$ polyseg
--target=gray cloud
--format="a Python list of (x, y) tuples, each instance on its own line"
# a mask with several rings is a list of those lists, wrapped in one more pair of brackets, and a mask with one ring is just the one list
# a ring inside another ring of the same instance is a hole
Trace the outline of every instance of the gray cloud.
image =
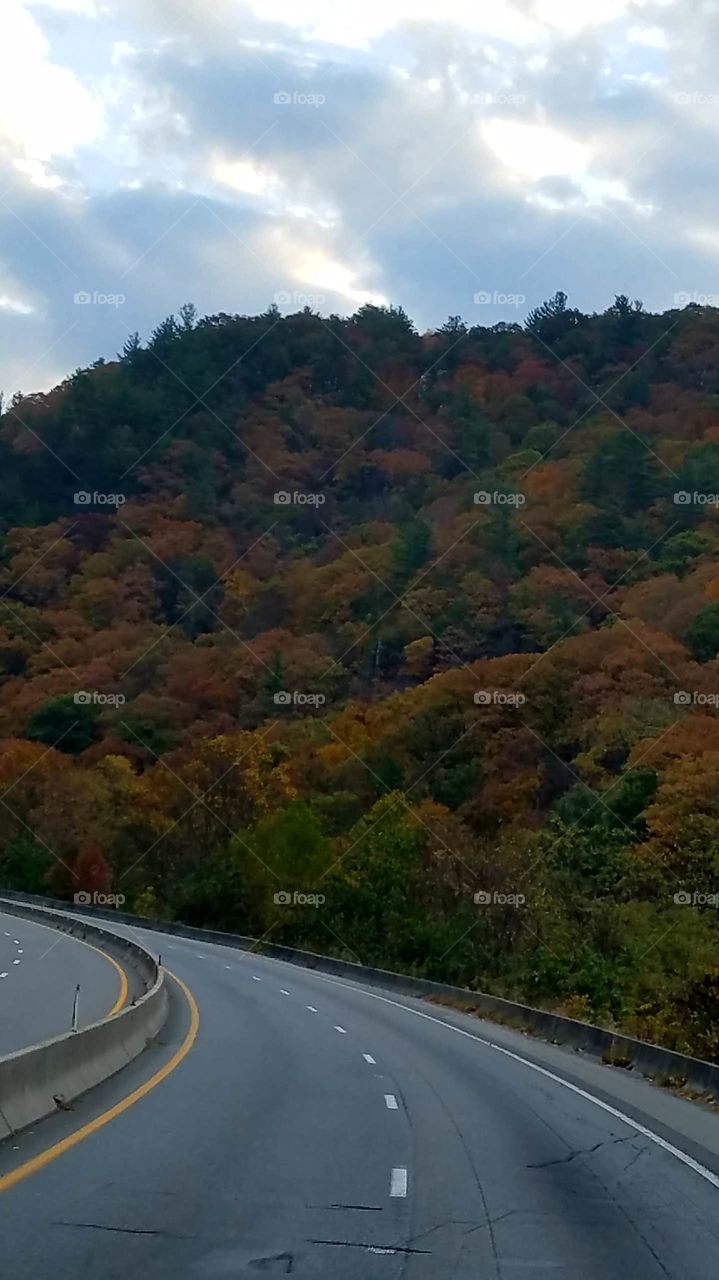
[[(42, 88), (48, 62), (74, 76), (46, 106), (61, 117), (66, 94), (67, 128), (56, 130), (47, 155), (31, 130), (10, 121), (0, 155), (0, 382), (6, 392), (44, 387), (100, 355), (111, 359), (135, 327), (145, 336), (164, 315), (190, 299), (203, 311), (262, 311), (275, 295), (318, 297), (321, 311), (352, 311), (363, 296), (381, 296), (403, 304), (423, 327), (461, 311), (469, 321), (515, 320), (560, 286), (583, 308), (603, 307), (621, 290), (657, 309), (671, 305), (678, 290), (712, 291), (718, 242), (712, 240), (719, 102), (710, 101), (717, 37), (701, 6), (629, 5), (622, 17), (572, 32), (555, 25), (519, 29), (516, 40), (461, 27), (450, 4), (443, 21), (409, 20), (409, 6), (399, 6), (396, 26), (355, 47), (319, 43), (297, 24), (263, 20), (233, 1), (129, 0), (104, 7), (94, 19), (37, 8), (29, 12), (49, 42), (44, 66), (32, 65)], [(75, 90), (89, 94), (102, 122), (86, 136)], [(124, 294), (124, 304), (76, 304), (74, 293)], [(526, 297), (526, 303), (474, 304), (478, 291)], [(667, 47), (655, 36), (628, 39), (631, 28), (665, 30)], [(529, 1), (514, 6), (518, 17), (535, 20), (540, 9)]]

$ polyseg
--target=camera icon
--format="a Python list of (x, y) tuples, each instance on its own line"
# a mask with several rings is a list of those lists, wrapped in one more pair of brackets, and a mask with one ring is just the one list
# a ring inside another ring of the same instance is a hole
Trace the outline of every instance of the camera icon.
[(292, 704), (292, 696), (290, 692), (282, 690), (275, 693), (273, 699), (275, 705), (282, 706), (286, 706)]
[(479, 491), (474, 493), (474, 503), (477, 505), (490, 505), (492, 501), (492, 496), (490, 492), (486, 491)]
[(74, 894), (73, 900), (76, 905), (92, 905), (92, 895), (87, 891), (79, 891)]
[(292, 294), (285, 290), (281, 290), (274, 294), (274, 301), (277, 306), (291, 305), (293, 299)]
[(76, 691), (73, 697), (73, 700), (76, 705), (87, 705), (92, 703), (93, 699), (93, 695), (87, 691)]
[(291, 494), (286, 491), (277, 491), (274, 495), (274, 501), (275, 505), (287, 505), (291, 504)]
[(279, 891), (274, 894), (274, 903), (278, 905), (290, 905), (292, 901), (292, 895), (287, 891)]
[(474, 293), (473, 300), (476, 305), (487, 305), (492, 303), (492, 295), (487, 291), (479, 291)]
[(478, 891), (474, 893), (474, 903), (478, 905), (489, 905), (492, 901), (492, 894), (488, 891)]
[(273, 96), (273, 100), (275, 104), (286, 105), (291, 104), (292, 100), (292, 95), (286, 91), (278, 91)]
[(691, 503), (691, 494), (686, 491), (676, 491), (673, 496), (673, 501), (675, 505), (687, 505)]
[(84, 491), (79, 491), (74, 494), (73, 500), (76, 505), (89, 505), (91, 502), (91, 493)]
[(686, 691), (677, 691), (674, 695), (673, 700), (676, 705), (683, 706), (691, 705), (692, 701), (692, 696), (690, 692)]
[(92, 295), (89, 291), (76, 291), (74, 294), (73, 300), (75, 304), (87, 305), (92, 303)]
[(473, 698), (475, 705), (489, 705), (492, 700), (492, 695), (490, 691), (481, 690), (474, 693)]
[(691, 905), (692, 901), (692, 895), (687, 891), (680, 891), (674, 894), (674, 902), (678, 905)]

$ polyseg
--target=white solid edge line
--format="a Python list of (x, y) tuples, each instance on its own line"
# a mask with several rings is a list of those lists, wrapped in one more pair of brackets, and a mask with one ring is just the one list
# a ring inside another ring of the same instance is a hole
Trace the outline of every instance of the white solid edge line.
[(371, 1054), (366, 1053), (362, 1055), (364, 1059), (367, 1063), (372, 1065), (376, 1065), (376, 1061)]
[(407, 1196), (407, 1169), (404, 1167), (394, 1167), (391, 1172), (390, 1193), (390, 1197), (401, 1197), (403, 1198)]
[(386, 1105), (388, 1110), (398, 1110), (398, 1105), (397, 1100), (395, 1095), (391, 1094), (385, 1094), (384, 1096)]
[(342, 1027), (339, 1025), (335, 1025), (334, 1028), (337, 1031), (341, 1034), (346, 1034), (346, 1030)]
[(351, 990), (401, 1009), (475, 1041), (508, 1057), (588, 1101), (627, 1125), (690, 1168), (719, 1190), (719, 1176), (636, 1120), (582, 1088), (515, 1052), (505, 1048), (471, 1032), (392, 999), (367, 990), (359, 986), (352, 986), (339, 980), (316, 973), (316, 977), (323, 981)]

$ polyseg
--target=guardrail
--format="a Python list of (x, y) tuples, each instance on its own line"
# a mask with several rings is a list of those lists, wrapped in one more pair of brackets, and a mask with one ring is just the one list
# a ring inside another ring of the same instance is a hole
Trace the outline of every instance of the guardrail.
[[(92, 938), (108, 950), (121, 954), (139, 975), (144, 989), (142, 995), (116, 1014), (77, 1031), (71, 1031), (38, 1044), (0, 1057), (0, 1138), (7, 1137), (55, 1112), (62, 1105), (71, 1103), (89, 1089), (110, 1077), (138, 1056), (158, 1034), (167, 1016), (168, 999), (163, 972), (150, 953), (140, 946), (86, 921), (77, 921), (28, 900), (13, 897), (2, 902), (2, 909), (24, 918), (39, 920), (81, 940)], [(67, 909), (67, 904), (53, 904)]]
[(0, 907), (2, 899), (50, 906), (84, 916), (100, 918), (172, 935), (248, 951), (253, 950), (270, 957), (396, 993), (444, 1002), (582, 1052), (599, 1057), (608, 1064), (633, 1069), (660, 1083), (685, 1086), (698, 1093), (719, 1097), (719, 1064), (696, 1058), (607, 1029), (474, 990), (452, 986), (279, 945), (263, 943), (245, 936), (141, 917), (110, 909), (106, 910), (0, 890)]

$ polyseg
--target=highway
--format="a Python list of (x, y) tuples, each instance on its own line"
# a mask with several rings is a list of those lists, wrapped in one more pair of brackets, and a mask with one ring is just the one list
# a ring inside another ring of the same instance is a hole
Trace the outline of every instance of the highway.
[(157, 1044), (74, 1107), (0, 1146), (0, 1228), (8, 1273), (16, 1280), (74, 1280), (84, 1274), (107, 1280), (138, 1274), (145, 1280), (214, 1280), (287, 1275), (323, 1280), (475, 1280), (479, 1278), (589, 1280), (705, 1280), (717, 1274), (719, 1250), (719, 1120), (711, 1111), (568, 1051), (430, 1004), (375, 991), (256, 955), (144, 931), (130, 934), (158, 952), (174, 976), (171, 1017)]
[(127, 979), (117, 962), (91, 946), (53, 929), (13, 915), (0, 913), (0, 1054), (5, 1054), (71, 1030), (74, 991), (79, 984), (78, 1009), (78, 1026), (87, 1025), (122, 1007), (128, 991)]

